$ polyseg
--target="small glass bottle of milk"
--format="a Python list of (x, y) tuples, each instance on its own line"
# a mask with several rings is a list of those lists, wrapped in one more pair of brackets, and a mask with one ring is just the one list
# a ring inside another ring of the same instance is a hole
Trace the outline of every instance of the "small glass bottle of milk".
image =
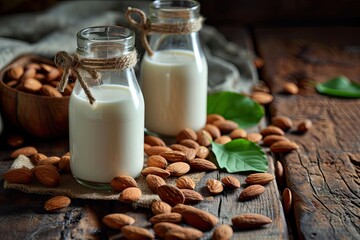
[[(134, 72), (133, 68), (105, 70), (106, 66), (98, 70), (101, 79), (95, 80), (88, 77), (84, 79), (96, 101), (91, 105), (86, 95), (78, 80), (75, 85), (69, 102), (69, 126), (71, 161), (71, 171), (74, 176), (81, 184), (95, 188), (108, 188), (111, 180), (117, 175), (124, 174), (136, 177), (142, 172), (144, 157), (143, 152), (144, 130), (144, 100)], [(90, 60), (95, 59), (100, 61), (110, 59), (115, 59), (134, 51), (134, 43), (135, 39), (133, 31), (125, 27), (113, 26), (92, 27), (81, 30), (77, 35), (77, 52), (79, 56)]]
[[(154, 132), (162, 135), (174, 136), (184, 128), (190, 128), (196, 131), (201, 129), (206, 124), (207, 92), (208, 69), (204, 54), (200, 44), (198, 33), (196, 31), (187, 33), (163, 33), (155, 32), (150, 35), (149, 44), (154, 53), (151, 57), (147, 52), (143, 57), (140, 76), (141, 80), (141, 86), (145, 101), (145, 126), (150, 132)], [(188, 0), (180, 1), (161, 0), (150, 3), (150, 21), (155, 24), (185, 24), (200, 20), (200, 5), (197, 1)]]

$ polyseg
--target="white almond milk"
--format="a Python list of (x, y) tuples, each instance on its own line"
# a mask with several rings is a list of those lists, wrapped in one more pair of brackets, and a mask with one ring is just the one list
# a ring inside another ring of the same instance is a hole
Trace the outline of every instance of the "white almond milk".
[(205, 125), (206, 121), (207, 85), (207, 75), (208, 71), (206, 61), (204, 57), (196, 61), (194, 53), (190, 51), (182, 50), (165, 50), (155, 52), (152, 58), (145, 54), (141, 68), (141, 85), (145, 101), (145, 125), (148, 130), (164, 135), (175, 136), (178, 132), (187, 127), (191, 128), (195, 130), (199, 130)]
[(70, 112), (69, 116), (70, 132), (71, 171), (76, 178), (87, 181), (102, 183), (109, 183), (114, 176), (124, 173), (136, 178), (141, 172), (143, 165), (144, 107), (143, 101), (136, 97), (136, 93), (133, 93), (135, 101), (133, 100), (132, 95), (128, 87), (117, 85), (104, 85), (91, 88), (91, 91), (97, 101), (91, 107), (82, 89), (78, 95), (72, 94), (70, 101)]

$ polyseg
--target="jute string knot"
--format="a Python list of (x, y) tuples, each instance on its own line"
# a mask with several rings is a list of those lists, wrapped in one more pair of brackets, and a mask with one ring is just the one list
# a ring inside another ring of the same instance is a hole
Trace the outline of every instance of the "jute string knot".
[(81, 58), (78, 54), (74, 53), (71, 54), (64, 51), (59, 51), (55, 56), (54, 61), (56, 66), (65, 70), (64, 71), (61, 80), (57, 88), (62, 92), (64, 91), (68, 83), (69, 76), (73, 75), (79, 82), (85, 93), (90, 103), (93, 104), (96, 100), (92, 94), (89, 87), (83, 78), (88, 74), (92, 79), (96, 81), (100, 79), (100, 75), (98, 70), (123, 70), (128, 68), (132, 68), (136, 65), (137, 61), (137, 55), (136, 51), (133, 51), (128, 54), (117, 57), (104, 59), (88, 58)]
[[(192, 21), (181, 22), (173, 23), (155, 23), (150, 21), (142, 10), (135, 8), (129, 7), (125, 14), (127, 21), (141, 33), (141, 40), (142, 44), (150, 57), (154, 54), (149, 44), (146, 36), (152, 33), (176, 34), (188, 34), (192, 32), (197, 32), (202, 28), (202, 24), (205, 18), (200, 17)], [(140, 20), (139, 22), (135, 20), (132, 16), (133, 13), (139, 16)], [(188, 19), (190, 18), (188, 16), (183, 18)]]

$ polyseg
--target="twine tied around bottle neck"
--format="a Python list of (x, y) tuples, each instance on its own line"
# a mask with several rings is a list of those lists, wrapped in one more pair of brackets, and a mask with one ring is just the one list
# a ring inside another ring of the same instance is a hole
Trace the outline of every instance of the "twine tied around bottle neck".
[[(127, 20), (130, 24), (141, 32), (141, 38), (142, 44), (149, 56), (153, 56), (153, 52), (149, 44), (146, 36), (153, 32), (157, 33), (172, 34), (188, 34), (192, 32), (196, 32), (201, 29), (203, 24), (204, 18), (200, 16), (200, 17), (193, 21), (182, 22), (172, 23), (155, 23), (150, 21), (142, 10), (135, 8), (129, 7), (126, 12), (125, 16)], [(138, 22), (132, 18), (132, 14), (137, 14), (140, 18), (140, 22)]]
[(132, 68), (136, 65), (137, 61), (137, 52), (133, 51), (128, 54), (118, 57), (102, 59), (98, 58), (82, 58), (79, 54), (75, 53), (70, 53), (63, 51), (59, 51), (55, 56), (54, 61), (56, 66), (64, 70), (62, 77), (59, 84), (57, 87), (62, 93), (64, 91), (68, 83), (69, 76), (73, 75), (79, 82), (85, 93), (88, 99), (91, 106), (96, 100), (91, 92), (89, 87), (83, 78), (87, 75), (91, 77), (95, 81), (100, 79), (101, 77), (98, 71), (101, 70), (123, 70), (128, 68)]

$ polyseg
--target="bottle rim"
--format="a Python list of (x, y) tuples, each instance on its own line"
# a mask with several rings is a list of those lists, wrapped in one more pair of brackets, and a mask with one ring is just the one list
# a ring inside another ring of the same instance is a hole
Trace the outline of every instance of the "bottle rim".
[(189, 20), (194, 19), (199, 17), (200, 13), (200, 2), (193, 0), (155, 0), (149, 4), (149, 7), (152, 20), (164, 19), (175, 20), (173, 19)]

